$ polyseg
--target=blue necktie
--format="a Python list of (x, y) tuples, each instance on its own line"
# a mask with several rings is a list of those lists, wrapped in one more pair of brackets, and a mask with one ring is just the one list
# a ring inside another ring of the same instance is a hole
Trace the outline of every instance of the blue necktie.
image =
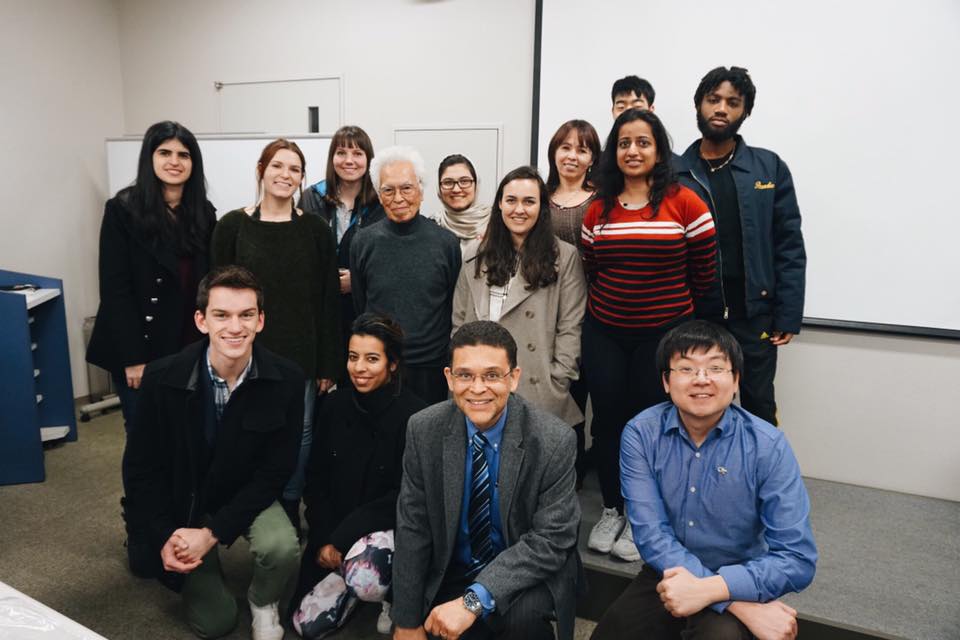
[(475, 575), (494, 557), (491, 533), (491, 481), (484, 448), (489, 443), (482, 434), (476, 433), (472, 440), (472, 469), (471, 492), (468, 513), (468, 526), (472, 563), (467, 575)]

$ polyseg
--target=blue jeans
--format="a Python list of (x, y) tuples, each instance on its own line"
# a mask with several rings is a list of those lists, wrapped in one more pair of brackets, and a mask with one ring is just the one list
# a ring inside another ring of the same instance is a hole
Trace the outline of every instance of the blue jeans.
[(305, 484), (305, 469), (309, 459), (312, 442), (312, 434), (315, 404), (317, 395), (317, 385), (315, 379), (310, 379), (305, 384), (303, 429), (299, 454), (296, 468), (292, 476), (283, 490), (282, 498), (286, 501), (297, 501), (302, 497)]

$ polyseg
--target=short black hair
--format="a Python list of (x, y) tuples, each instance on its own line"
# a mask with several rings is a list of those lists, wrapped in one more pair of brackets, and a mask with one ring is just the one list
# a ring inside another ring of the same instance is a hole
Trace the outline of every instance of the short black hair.
[(729, 68), (720, 66), (713, 69), (704, 76), (696, 90), (694, 98), (695, 105), (698, 111), (706, 94), (714, 90), (724, 82), (729, 82), (742, 97), (744, 101), (744, 108), (747, 115), (751, 114), (755, 102), (756, 88), (746, 68), (733, 66)]
[(452, 337), (449, 348), (448, 360), (452, 367), (454, 350), (462, 347), (471, 346), (486, 346), (505, 349), (511, 370), (517, 368), (517, 346), (515, 340), (508, 330), (498, 323), (487, 320), (479, 320), (467, 323), (460, 327)]
[(656, 353), (657, 366), (662, 375), (669, 378), (671, 358), (678, 355), (682, 357), (692, 352), (709, 350), (716, 347), (730, 360), (732, 372), (735, 376), (741, 374), (743, 367), (743, 353), (740, 345), (731, 333), (719, 326), (705, 320), (691, 320), (674, 327), (659, 342)]
[(398, 322), (388, 315), (374, 312), (365, 312), (356, 318), (352, 323), (350, 335), (370, 336), (378, 339), (383, 345), (385, 354), (389, 363), (397, 365), (398, 373), (403, 364), (403, 345), (404, 333)]
[(633, 93), (638, 97), (644, 97), (649, 105), (652, 106), (655, 98), (655, 91), (651, 83), (647, 80), (634, 75), (629, 75), (614, 81), (611, 91), (611, 102), (615, 102), (618, 96)]
[(244, 267), (236, 265), (226, 265), (211, 270), (201, 281), (198, 286), (196, 301), (197, 309), (204, 315), (209, 302), (209, 295), (211, 290), (216, 287), (224, 287), (232, 289), (249, 289), (255, 291), (258, 311), (263, 312), (264, 297), (263, 289), (252, 273)]

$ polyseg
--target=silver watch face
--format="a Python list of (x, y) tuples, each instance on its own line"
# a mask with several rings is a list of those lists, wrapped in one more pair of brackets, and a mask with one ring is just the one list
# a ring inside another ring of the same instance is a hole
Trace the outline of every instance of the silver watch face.
[(463, 597), (463, 601), (465, 608), (476, 615), (480, 615), (483, 609), (483, 607), (477, 594), (472, 591), (467, 591)]

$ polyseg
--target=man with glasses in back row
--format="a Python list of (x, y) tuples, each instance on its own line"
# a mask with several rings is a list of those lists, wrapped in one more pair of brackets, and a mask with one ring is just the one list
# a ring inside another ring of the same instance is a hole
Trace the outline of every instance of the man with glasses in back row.
[(396, 146), (380, 151), (371, 163), (370, 175), (386, 214), (385, 219), (358, 232), (350, 249), (351, 280), (354, 304), (358, 314), (370, 311), (386, 314), (396, 319), (404, 330), (405, 385), (428, 404), (444, 401), (448, 395), (443, 370), (451, 328), (452, 299), (461, 264), (461, 250), (456, 236), (419, 214), (423, 198), (424, 163), (420, 154), (412, 148)]
[(626, 513), (645, 566), (603, 616), (590, 640), (617, 640), (628, 636), (654, 640), (707, 638), (713, 640), (792, 640), (797, 634), (796, 611), (778, 600), (784, 594), (802, 590), (813, 581), (818, 556), (809, 521), (810, 504), (797, 461), (782, 431), (733, 404), (744, 363), (741, 347), (730, 332), (705, 320), (686, 322), (667, 333), (659, 344), (656, 359), (669, 400), (651, 407), (629, 421), (623, 432), (620, 469)]

